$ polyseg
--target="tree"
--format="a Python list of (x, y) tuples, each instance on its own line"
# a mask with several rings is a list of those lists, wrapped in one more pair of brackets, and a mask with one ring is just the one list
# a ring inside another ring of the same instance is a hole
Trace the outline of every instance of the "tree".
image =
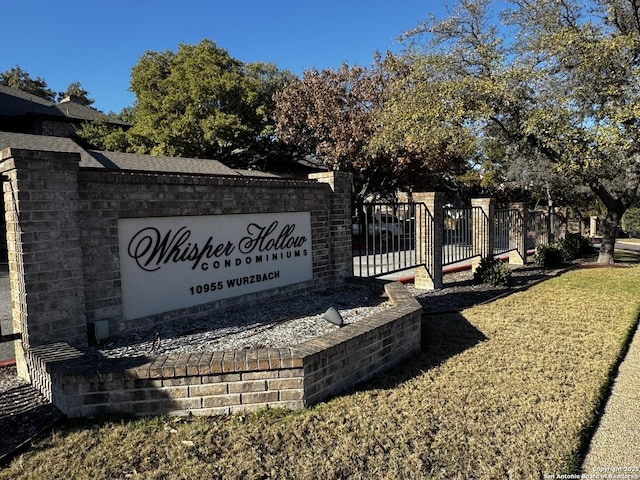
[(55, 97), (55, 92), (47, 87), (47, 85), (44, 79), (40, 77), (32, 79), (29, 74), (18, 66), (16, 66), (0, 74), (0, 84), (32, 94), (50, 101), (54, 101)]
[[(603, 238), (598, 263), (611, 263), (620, 219), (636, 197), (640, 183), (640, 20), (640, 2), (636, 0), (593, 0), (581, 3), (570, 0), (509, 0), (508, 8), (501, 13), (502, 23), (500, 29), (490, 0), (460, 0), (449, 18), (428, 20), (405, 35), (409, 43), (406, 55), (412, 62), (412, 76), (404, 84), (409, 88), (426, 80), (435, 86), (435, 99), (421, 95), (412, 103), (421, 105), (421, 122), (437, 122), (448, 117), (448, 121), (439, 124), (453, 134), (463, 131), (475, 141), (475, 148), (484, 156), (502, 154), (490, 159), (505, 171), (510, 170), (513, 178), (519, 170), (522, 183), (552, 186), (559, 178), (558, 188), (587, 187), (607, 208), (602, 223)], [(412, 107), (400, 98), (393, 107), (400, 110)], [(422, 124), (406, 126), (407, 133), (419, 130)]]
[(640, 236), (640, 208), (635, 207), (631, 207), (626, 211), (622, 221), (623, 226), (625, 231), (629, 236), (637, 238)]
[(384, 143), (372, 143), (383, 119), (378, 115), (385, 100), (387, 87), (393, 80), (389, 75), (398, 71), (387, 69), (386, 64), (396, 61), (390, 54), (383, 62), (378, 54), (371, 68), (343, 65), (339, 69), (311, 70), (305, 71), (302, 78), (291, 83), (283, 91), (276, 95), (276, 136), (283, 141), (296, 143), (320, 159), (331, 169), (352, 172), (354, 176), (354, 189), (357, 203), (370, 196), (386, 197), (393, 196), (399, 188), (418, 186), (426, 180), (439, 176), (459, 160), (457, 156), (453, 159), (446, 156), (446, 152), (419, 148), (405, 139)]
[[(127, 130), (120, 125), (113, 124), (105, 117), (101, 117), (91, 122), (84, 122), (81, 127), (74, 132), (74, 139), (86, 148), (109, 151), (115, 151), (126, 152), (131, 151), (132, 147), (130, 139)], [(127, 123), (129, 117), (127, 113), (129, 110), (125, 109), (118, 117)]]
[(245, 64), (231, 57), (228, 52), (209, 40), (204, 40), (197, 45), (180, 45), (177, 52), (146, 52), (132, 70), (130, 90), (137, 96), (132, 112), (132, 127), (127, 133), (130, 144), (129, 150), (141, 153), (197, 157), (219, 158), (234, 150), (254, 146), (257, 142), (270, 140), (273, 129), (272, 111), (273, 107), (272, 95), (294, 76), (286, 72), (279, 71), (273, 64)]
[[(391, 186), (382, 184), (388, 178), (388, 162), (378, 161), (376, 165), (372, 164), (371, 157), (364, 152), (374, 126), (371, 110), (378, 103), (375, 97), (375, 90), (366, 69), (359, 67), (350, 67), (345, 64), (336, 70), (330, 69), (319, 71), (315, 69), (305, 71), (302, 78), (291, 83), (276, 96), (276, 136), (283, 141), (297, 144), (310, 154), (318, 156), (330, 169), (354, 172), (357, 194), (363, 197), (375, 192), (386, 193)], [(366, 178), (361, 174), (366, 171)]]
[(80, 103), (85, 106), (89, 106), (93, 104), (95, 100), (88, 97), (89, 92), (82, 88), (81, 83), (76, 81), (69, 84), (65, 92), (59, 92), (57, 96), (58, 102), (62, 100), (67, 97), (74, 97), (75, 101)]

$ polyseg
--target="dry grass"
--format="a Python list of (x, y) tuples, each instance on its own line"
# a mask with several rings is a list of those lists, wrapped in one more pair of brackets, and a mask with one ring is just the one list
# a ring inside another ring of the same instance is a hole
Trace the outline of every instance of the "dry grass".
[(402, 479), (419, 478), (539, 478), (544, 474), (570, 473), (578, 467), (582, 445), (590, 432), (611, 374), (636, 323), (640, 309), (640, 267), (572, 271), (527, 290), (460, 313), (427, 318), (423, 354), (360, 388), (319, 406), (298, 412), (269, 411), (223, 418), (108, 420), (97, 422), (73, 421), (39, 442), (0, 473), (0, 478), (148, 478), (167, 479), (190, 478)]

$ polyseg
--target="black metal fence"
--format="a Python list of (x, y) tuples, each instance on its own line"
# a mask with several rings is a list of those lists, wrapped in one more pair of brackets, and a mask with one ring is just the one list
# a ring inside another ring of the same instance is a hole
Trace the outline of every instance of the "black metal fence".
[(519, 210), (509, 209), (501, 209), (495, 211), (494, 220), (494, 255), (501, 255), (518, 248), (519, 237), (519, 233), (524, 231), (525, 225), (525, 220), (522, 214)]
[(477, 255), (473, 248), (481, 243), (481, 236), (486, 236), (486, 222), (484, 219), (485, 215), (481, 207), (466, 207), (456, 208), (445, 206), (443, 210), (443, 226), (442, 265), (447, 266), (470, 259)]
[(533, 210), (528, 212), (527, 239), (527, 248), (531, 249), (538, 245), (550, 243), (561, 240), (564, 236), (566, 219), (560, 214), (551, 209), (545, 209), (543, 210)]
[[(433, 229), (432, 218), (425, 205), (420, 203), (406, 202), (408, 203), (366, 203), (357, 209), (352, 221), (354, 276), (370, 277), (393, 273), (424, 264), (425, 256), (420, 243), (416, 241), (418, 229), (423, 228)], [(432, 231), (427, 231), (426, 235), (431, 235)]]
[[(354, 276), (375, 277), (423, 266), (430, 272), (435, 264), (432, 259), (434, 254), (429, 247), (436, 233), (433, 217), (424, 203), (365, 203), (358, 208), (352, 220)], [(523, 241), (528, 251), (537, 245), (559, 240), (563, 235), (563, 216), (551, 210), (528, 211), (526, 225), (523, 211), (515, 209), (496, 209), (489, 220), (483, 207), (454, 207), (445, 204), (442, 213), (442, 222), (436, 227), (441, 229), (442, 261), (443, 267), (467, 261), (477, 256), (502, 255), (513, 250), (523, 251)], [(493, 237), (492, 242), (488, 241), (490, 233)], [(493, 245), (492, 251), (487, 247)]]

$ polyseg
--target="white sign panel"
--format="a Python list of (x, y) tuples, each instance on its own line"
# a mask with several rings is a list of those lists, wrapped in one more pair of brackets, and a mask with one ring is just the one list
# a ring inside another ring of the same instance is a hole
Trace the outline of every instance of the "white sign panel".
[(288, 212), (286, 213), (221, 215), (183, 217), (163, 217), (119, 219), (118, 224), (124, 319), (131, 319), (210, 302), (221, 299), (311, 280), (313, 276), (310, 212)]

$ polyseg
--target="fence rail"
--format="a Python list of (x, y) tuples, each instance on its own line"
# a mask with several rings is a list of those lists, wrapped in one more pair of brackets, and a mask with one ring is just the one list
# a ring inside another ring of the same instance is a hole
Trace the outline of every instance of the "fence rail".
[(480, 243), (480, 239), (482, 235), (486, 235), (486, 229), (482, 226), (486, 223), (482, 221), (484, 214), (480, 207), (470, 207), (454, 208), (445, 206), (443, 209), (443, 226), (442, 265), (446, 266), (470, 259), (477, 255), (474, 251), (474, 247)]
[(393, 273), (417, 266), (422, 264), (424, 256), (421, 243), (416, 241), (418, 228), (422, 225), (429, 225), (429, 212), (424, 204), (408, 202), (406, 203), (367, 203), (360, 206), (352, 218), (353, 254), (354, 272), (355, 276), (370, 277)]
[(521, 232), (525, 226), (524, 225), (525, 220), (522, 214), (519, 210), (509, 209), (495, 210), (494, 221), (494, 255), (501, 255), (518, 248), (518, 241), (514, 232)]
[[(375, 277), (394, 273), (416, 267), (424, 266), (430, 275), (434, 269), (452, 265), (489, 254), (500, 255), (516, 250), (526, 262), (526, 252), (537, 245), (552, 242), (561, 237), (563, 229), (563, 217), (551, 210), (527, 211), (521, 208), (498, 209), (476, 206), (459, 208), (440, 204), (443, 212), (436, 226), (433, 215), (424, 203), (379, 203), (360, 204), (352, 220), (353, 248), (353, 267), (355, 277)], [(434, 262), (435, 248), (439, 248), (441, 257)]]

